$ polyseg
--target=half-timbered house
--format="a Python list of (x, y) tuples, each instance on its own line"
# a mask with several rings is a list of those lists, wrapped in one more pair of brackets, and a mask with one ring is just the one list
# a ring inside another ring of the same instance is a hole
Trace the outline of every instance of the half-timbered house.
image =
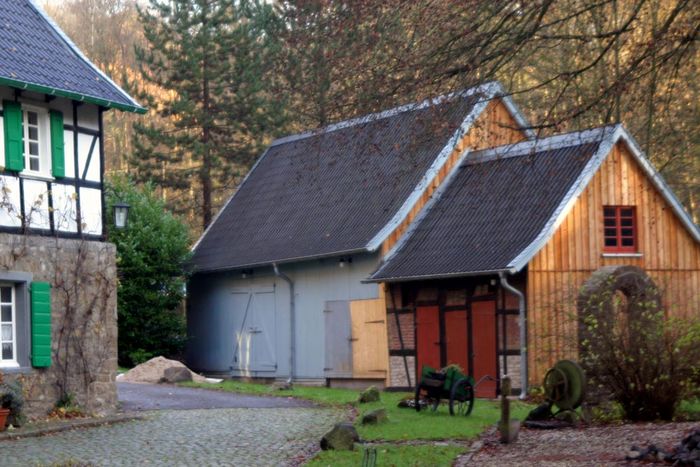
[(35, 413), (48, 408), (64, 393), (70, 392), (88, 409), (109, 410), (117, 403), (113, 377), (116, 370), (116, 279), (114, 246), (105, 242), (104, 149), (103, 113), (112, 108), (136, 113), (144, 111), (139, 105), (87, 59), (42, 10), (32, 0), (7, 0), (0, 3), (0, 324), (0, 371), (6, 378), (21, 375), (26, 387), (30, 409)]

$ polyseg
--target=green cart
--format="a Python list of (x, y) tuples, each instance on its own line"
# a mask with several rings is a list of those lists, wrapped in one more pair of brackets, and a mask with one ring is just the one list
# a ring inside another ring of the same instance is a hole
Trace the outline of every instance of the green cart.
[(451, 366), (441, 371), (425, 365), (421, 369), (421, 380), (416, 384), (415, 399), (415, 409), (419, 411), (428, 408), (435, 412), (438, 408), (442, 399), (449, 399), (449, 415), (463, 415), (468, 416), (472, 411), (474, 403), (474, 378), (463, 374), (457, 367)]

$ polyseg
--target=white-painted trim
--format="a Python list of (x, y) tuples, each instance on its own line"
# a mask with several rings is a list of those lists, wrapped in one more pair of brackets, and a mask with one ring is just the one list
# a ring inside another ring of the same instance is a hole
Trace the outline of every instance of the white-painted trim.
[[(377, 250), (393, 231), (404, 221), (426, 189), (444, 165), (457, 144), (470, 130), (475, 121), (483, 112), (489, 103), (500, 89), (498, 83), (493, 82), (468, 90), (472, 93), (480, 92), (486, 97), (475, 104), (470, 112), (465, 118), (459, 127), (445, 145), (431, 165), (421, 178), (415, 188), (392, 218), (367, 244), (367, 250), (372, 252)], [(456, 171), (461, 164), (468, 151), (464, 151), (451, 171)]]
[(603, 253), (600, 255), (604, 258), (639, 258), (643, 257), (643, 253)]
[[(511, 261), (508, 267), (512, 273), (518, 272), (530, 262), (540, 249), (544, 247), (568, 214), (580, 195), (598, 170), (604, 160), (608, 157), (616, 143), (621, 140), (625, 142), (630, 152), (674, 211), (696, 242), (700, 243), (700, 232), (692, 220), (661, 176), (646, 158), (634, 139), (621, 124), (610, 127), (604, 127), (598, 130), (604, 133), (599, 148), (578, 177), (540, 233), (530, 245)], [(596, 130), (588, 130), (594, 133)]]
[[(112, 85), (115, 89), (133, 105), (138, 108), (143, 108), (139, 103), (128, 94), (108, 76), (88, 59), (77, 46), (62, 30), (49, 15), (45, 13), (41, 7), (37, 5), (36, 0), (29, 0), (30, 4), (35, 10), (53, 29), (66, 44), (71, 48), (74, 53), (97, 73), (107, 82)], [(95, 98), (104, 99), (97, 96), (94, 96)]]
[(606, 135), (615, 126), (607, 126), (578, 132), (574, 132), (502, 146), (474, 152), (470, 158), (466, 163), (471, 165), (494, 160), (533, 154), (544, 151), (560, 149), (571, 146), (576, 146), (584, 144), (601, 142)]
[(225, 209), (226, 209), (233, 199), (243, 186), (257, 167), (269, 152), (269, 146), (258, 159), (254, 164), (245, 176), (233, 193), (224, 204), (221, 209), (217, 212), (213, 218), (210, 223), (201, 235), (197, 241), (191, 248), (190, 252), (194, 252), (204, 238), (212, 227), (217, 221)]

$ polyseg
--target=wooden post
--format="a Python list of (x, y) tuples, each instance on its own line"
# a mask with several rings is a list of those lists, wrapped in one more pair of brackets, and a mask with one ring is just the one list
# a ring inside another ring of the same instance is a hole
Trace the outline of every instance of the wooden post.
[(510, 401), (508, 398), (511, 392), (511, 382), (510, 377), (506, 375), (501, 379), (501, 418), (499, 424), (499, 430), (501, 435), (500, 439), (501, 443), (508, 444), (516, 441), (519, 433), (520, 421), (516, 419), (511, 420), (510, 415)]

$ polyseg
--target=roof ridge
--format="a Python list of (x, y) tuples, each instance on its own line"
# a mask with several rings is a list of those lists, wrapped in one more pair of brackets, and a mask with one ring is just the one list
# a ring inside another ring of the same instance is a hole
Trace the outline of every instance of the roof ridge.
[(496, 81), (491, 81), (482, 84), (441, 95), (427, 98), (421, 101), (405, 104), (381, 111), (360, 116), (327, 125), (314, 130), (307, 131), (282, 137), (275, 140), (269, 145), (271, 147), (322, 134), (328, 133), (342, 129), (387, 118), (407, 112), (434, 106), (453, 99), (464, 98), (479, 93), (485, 94), (485, 100), (492, 99), (501, 89), (500, 84)]
[[(93, 69), (100, 77), (115, 88), (117, 92), (121, 94), (126, 99), (134, 105), (134, 110), (146, 110), (138, 102), (117, 84), (105, 73), (92, 62), (77, 46), (58, 25), (36, 2), (36, 0), (27, 0), (29, 4), (41, 18), (46, 21), (53, 33), (57, 35), (59, 40), (62, 40), (67, 47), (82, 61), (89, 67)], [(99, 98), (97, 95), (92, 97)]]
[(499, 159), (523, 156), (546, 151), (587, 144), (601, 142), (614, 133), (619, 125), (607, 125), (588, 129), (569, 132), (517, 143), (500, 146), (479, 151), (473, 151), (471, 157), (464, 161), (462, 165), (472, 165)]

